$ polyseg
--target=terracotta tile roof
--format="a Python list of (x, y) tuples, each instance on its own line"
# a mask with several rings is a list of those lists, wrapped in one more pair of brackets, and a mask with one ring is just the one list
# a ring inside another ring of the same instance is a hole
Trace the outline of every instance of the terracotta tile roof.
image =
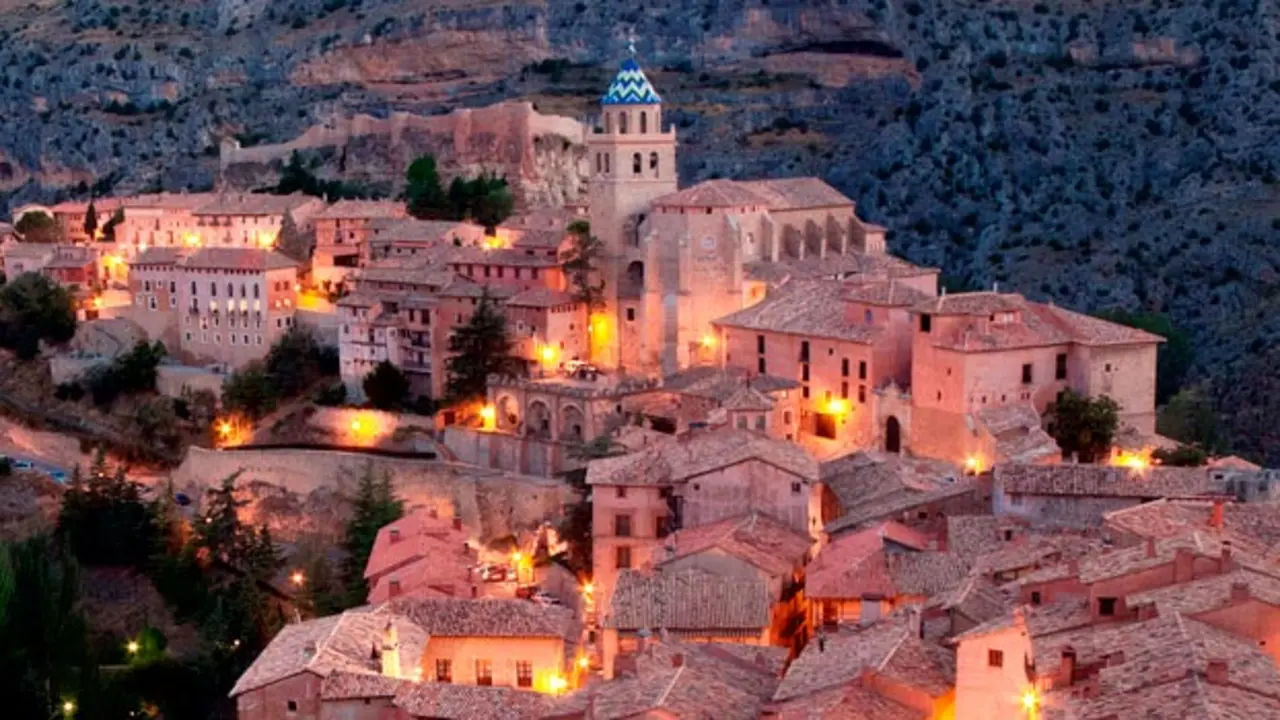
[(714, 179), (699, 183), (688, 188), (655, 199), (650, 205), (657, 207), (701, 207), (726, 208), (766, 207), (771, 203), (770, 199), (741, 182), (725, 179)]
[(77, 255), (58, 255), (44, 265), (44, 269), (82, 269), (87, 266), (96, 264), (96, 259), (90, 255), (84, 254)]
[(995, 440), (997, 463), (1010, 462), (1028, 463), (1061, 455), (1061, 450), (1055, 440), (1041, 426), (1040, 415), (1028, 400), (1001, 406), (984, 408), (976, 413), (977, 420)]
[(890, 254), (867, 254), (853, 252), (842, 255), (828, 255), (824, 257), (807, 257), (803, 259), (782, 259), (777, 262), (755, 261), (743, 264), (747, 278), (780, 285), (788, 280), (843, 279), (852, 284), (894, 279), (911, 278), (938, 273), (939, 269), (914, 264)]
[(956, 586), (932, 597), (925, 607), (956, 612), (976, 623), (983, 623), (1003, 616), (1011, 610), (1014, 604), (1011, 597), (999, 589), (988, 579), (977, 573), (972, 573)]
[(1140, 470), (1127, 468), (1085, 464), (1039, 465), (1008, 463), (994, 467), (994, 484), (1008, 494), (1126, 497), (1154, 499), (1164, 497), (1188, 497), (1209, 494), (1216, 491), (1216, 485), (1205, 468), (1169, 467), (1156, 466)]
[(304, 672), (310, 672), (322, 677), (338, 672), (376, 674), (380, 672), (380, 661), (373, 652), (375, 648), (380, 648), (389, 623), (395, 626), (403, 658), (419, 658), (427, 637), (417, 625), (402, 618), (366, 607), (331, 616), (285, 626), (241, 676), (229, 694), (233, 697)]
[(1106, 720), (1110, 718), (1142, 718), (1146, 720), (1184, 720), (1191, 717), (1200, 720), (1253, 720), (1259, 718), (1280, 717), (1280, 700), (1231, 685), (1212, 685), (1204, 678), (1205, 670), (1178, 681), (1144, 687), (1129, 693), (1104, 695), (1092, 700), (1072, 700), (1068, 706), (1072, 720)]
[(850, 301), (872, 305), (897, 307), (914, 306), (928, 300), (931, 296), (909, 285), (891, 280), (870, 282), (853, 286), (846, 294), (845, 298)]
[(946, 518), (947, 548), (971, 563), (980, 556), (1003, 549), (1007, 542), (1003, 536), (1003, 531), (1021, 529), (1016, 526), (992, 515), (951, 515)]
[(1264, 504), (1244, 504), (1224, 502), (1222, 508), (1222, 528), (1213, 528), (1210, 523), (1215, 509), (1212, 501), (1162, 499), (1107, 513), (1104, 517), (1104, 523), (1107, 527), (1139, 537), (1167, 538), (1183, 534), (1190, 529), (1197, 529), (1209, 535), (1219, 535), (1231, 539), (1241, 536), (1253, 538), (1269, 545), (1280, 545), (1280, 513), (1272, 506)]
[(385, 602), (395, 597), (420, 598), (471, 597), (478, 580), (471, 575), (477, 559), (475, 553), (437, 545), (437, 552), (410, 561), (370, 581), (370, 588), (367, 602), (374, 603)]
[(566, 240), (566, 232), (562, 230), (551, 230), (526, 229), (518, 231), (517, 236), (512, 239), (512, 247), (519, 250), (530, 249), (545, 251), (558, 249)]
[(800, 387), (798, 382), (774, 376), (754, 374), (742, 368), (732, 367), (721, 368), (710, 366), (698, 366), (679, 371), (663, 378), (660, 389), (673, 392), (725, 402), (742, 388), (747, 386), (766, 394)]
[(376, 261), (356, 273), (355, 280), (358, 290), (362, 282), (396, 283), (438, 289), (450, 284), (457, 276), (454, 270), (425, 261), (419, 261), (413, 264), (394, 262)]
[(558, 257), (544, 253), (534, 253), (527, 250), (510, 248), (493, 249), (471, 246), (453, 247), (442, 248), (439, 255), (433, 258), (436, 262), (457, 264), (489, 265), (494, 266), (548, 268), (560, 266)]
[(1165, 341), (1163, 337), (1135, 328), (1072, 311), (1053, 304), (1044, 304), (1027, 302), (1029, 310), (1041, 316), (1046, 322), (1055, 324), (1076, 343), (1093, 346), (1141, 343), (1157, 343)]
[(969, 478), (959, 478), (952, 484), (944, 485), (936, 489), (923, 492), (895, 494), (854, 507), (845, 515), (827, 524), (825, 531), (831, 535), (894, 517), (934, 503), (955, 499), (974, 494), (977, 488)]
[(335, 671), (325, 677), (321, 684), (321, 698), (325, 700), (359, 699), (393, 697), (413, 686), (412, 682), (408, 680), (376, 674)]
[(387, 611), (403, 617), (416, 624), (431, 637), (532, 637), (565, 638), (574, 626), (573, 612), (568, 607), (546, 606), (524, 600), (512, 599), (449, 599), (395, 599), (386, 604)]
[(738, 182), (738, 184), (768, 200), (768, 205), (771, 210), (783, 211), (788, 210), (848, 206), (852, 209), (853, 201), (822, 180), (816, 177), (785, 178)]
[(851, 684), (816, 692), (799, 698), (772, 704), (768, 708), (770, 720), (927, 720), (930, 714), (898, 703), (860, 684)]
[(498, 227), (525, 230), (554, 230), (564, 235), (567, 231), (569, 224), (576, 220), (586, 219), (586, 215), (573, 208), (558, 207), (554, 208), (540, 208), (527, 211), (510, 217)]
[(503, 301), (517, 293), (517, 289), (506, 286), (496, 285), (486, 286), (456, 274), (452, 280), (438, 291), (439, 297), (462, 298), (480, 298), (486, 294), (495, 301)]
[(935, 490), (952, 484), (945, 479), (949, 477), (954, 481), (955, 471), (953, 466), (894, 456), (882, 459), (858, 452), (823, 462), (819, 470), (824, 483), (838, 498), (845, 512), (854, 512), (861, 506), (901, 498)]
[(732, 643), (691, 643), (651, 642), (636, 658), (637, 674), (642, 677), (651, 672), (659, 672), (682, 666), (689, 668), (700, 678), (707, 678), (765, 700), (771, 698), (777, 687), (787, 663), (790, 651), (786, 648), (771, 646), (760, 646)]
[(183, 256), (182, 251), (173, 248), (151, 247), (137, 255), (135, 259), (129, 263), (130, 266), (153, 265), (172, 265), (177, 263)]
[(654, 553), (655, 560), (660, 565), (708, 551), (715, 551), (742, 559), (758, 567), (772, 576), (789, 577), (795, 569), (802, 566), (811, 545), (810, 538), (767, 516), (757, 512), (701, 526), (680, 530), (668, 537), (665, 551), (659, 550)]
[(1069, 535), (1055, 536), (1036, 536), (1023, 537), (1007, 544), (997, 550), (976, 557), (973, 561), (973, 567), (978, 572), (990, 575), (1036, 568), (1052, 565), (1056, 566), (1062, 561), (1082, 558), (1101, 551), (1103, 546), (1098, 541)]
[(186, 257), (182, 264), (186, 268), (244, 270), (261, 272), (289, 268), (295, 268), (299, 265), (293, 260), (276, 251), (247, 248), (207, 248), (198, 250)]
[[(1143, 331), (1060, 308), (1028, 301), (1018, 293), (981, 292), (946, 294), (926, 301), (911, 308), (914, 313), (947, 316), (970, 316), (973, 321), (945, 333), (935, 333), (934, 346), (963, 350), (979, 351), (1055, 345), (1074, 343), (1090, 346), (1162, 342), (1162, 338)], [(1003, 313), (1013, 313), (1013, 320), (1006, 322), (997, 321), (996, 316)]]
[[(138, 195), (95, 198), (93, 204), (100, 218), (106, 213), (113, 212), (117, 209), (142, 208), (171, 209), (186, 209), (193, 210), (211, 202), (217, 197), (215, 193), (156, 193)], [(84, 214), (87, 210), (90, 201), (70, 201), (57, 204), (49, 208), (56, 214)]]
[(5, 249), (5, 256), (13, 258), (42, 258), (56, 254), (57, 248), (53, 245), (38, 243), (17, 243)]
[(507, 305), (525, 307), (546, 308), (563, 305), (576, 305), (580, 304), (574, 294), (569, 292), (552, 290), (544, 287), (521, 290), (506, 300)]
[[(421, 220), (413, 218), (382, 218), (376, 220), (374, 226), (376, 231), (370, 240), (371, 244), (388, 245), (393, 243), (408, 244), (417, 244), (438, 246), (442, 252), (453, 249), (453, 239), (467, 240), (482, 236), (484, 232), (484, 227), (461, 221), (429, 220)], [(441, 262), (444, 256), (428, 258), (432, 261)]]
[(769, 291), (764, 299), (754, 305), (714, 320), (712, 325), (760, 331), (767, 331), (814, 337), (829, 338), (867, 344), (873, 343), (884, 335), (884, 328), (848, 320), (843, 311), (843, 296), (848, 288), (838, 281), (800, 281), (794, 280), (781, 287)]
[(682, 483), (700, 475), (744, 462), (755, 461), (770, 464), (792, 474), (805, 481), (816, 481), (818, 477), (817, 462), (801, 446), (747, 431), (723, 427), (705, 431), (700, 431), (624, 456), (594, 460), (588, 465), (587, 484), (622, 485), (666, 485)]
[(752, 387), (743, 386), (739, 388), (722, 403), (722, 407), (731, 411), (750, 411), (765, 412), (773, 410), (775, 406), (775, 401), (763, 392)]
[[(1086, 585), (1172, 563), (1179, 552), (1189, 552), (1196, 556), (1217, 559), (1221, 556), (1224, 545), (1220, 540), (1197, 531), (1192, 531), (1176, 537), (1160, 539), (1134, 546), (1086, 556), (1074, 561), (1075, 573), (1070, 561), (1047, 566), (1020, 577), (1017, 582), (1024, 586), (1075, 576)], [(1254, 549), (1246, 546), (1243, 550), (1246, 554)]]
[[(820, 550), (806, 571), (806, 594), (811, 598), (895, 597), (908, 591), (899, 587), (899, 581), (905, 582), (910, 589), (916, 589), (921, 580), (917, 571), (932, 563), (945, 561), (908, 561), (889, 558), (895, 553), (885, 553), (885, 539), (908, 548), (921, 549), (928, 546), (928, 540), (913, 530), (894, 522), (887, 522), (873, 528), (836, 538)], [(964, 574), (961, 565), (959, 574), (949, 579), (956, 581)]]
[(378, 530), (363, 576), (367, 579), (385, 573), (410, 561), (438, 553), (447, 548), (454, 551), (462, 550), (468, 539), (467, 531), (461, 527), (455, 527), (454, 519), (441, 517), (433, 509), (419, 508)]
[(1013, 293), (1001, 293), (990, 291), (976, 291), (978, 292), (949, 293), (931, 298), (914, 307), (913, 312), (944, 316), (953, 315), (968, 315), (982, 317), (1001, 312), (1021, 312), (1027, 303), (1023, 296)]
[(888, 553), (885, 557), (888, 571), (898, 595), (919, 596), (931, 596), (954, 588), (963, 581), (967, 573), (967, 566), (959, 557), (952, 553), (938, 552), (920, 552), (916, 553)]
[(555, 699), (550, 696), (529, 690), (500, 687), (465, 685), (429, 682), (417, 684), (396, 697), (394, 704), (413, 718), (429, 718), (433, 720), (536, 720), (549, 714), (555, 706)]
[(275, 195), (255, 193), (235, 193), (233, 194), (215, 194), (213, 199), (194, 209), (194, 215), (281, 215), (292, 212), (302, 206), (314, 203), (323, 203), (319, 199), (297, 193), (289, 195)]
[(611, 610), (604, 622), (605, 627), (632, 630), (648, 629), (656, 634), (660, 629), (675, 630), (735, 630), (758, 631), (770, 625), (771, 602), (765, 584), (758, 578), (740, 578), (717, 575), (699, 570), (690, 570), (647, 572), (625, 571), (619, 575), (610, 603)]
[(946, 695), (955, 685), (955, 658), (949, 651), (919, 638), (913, 622), (903, 613), (865, 627), (826, 636), (825, 642), (818, 639), (811, 640), (797, 659), (793, 661), (774, 696), (774, 702), (786, 701), (855, 682), (867, 671), (879, 674), (936, 698)]
[(316, 219), (362, 219), (385, 218), (404, 218), (407, 214), (405, 203), (400, 201), (356, 200), (344, 199), (336, 202), (315, 216)]
[(759, 697), (724, 682), (698, 668), (682, 666), (651, 671), (634, 678), (597, 685), (580, 693), (579, 703), (589, 702), (591, 720), (621, 720), (625, 718), (652, 717), (695, 719), (754, 720), (759, 717), (763, 702)]
[(1025, 629), (1029, 637), (1035, 638), (1093, 625), (1094, 619), (1087, 598), (1077, 598), (1074, 597), (1046, 605), (1017, 605), (1005, 613), (955, 636), (956, 641), (975, 638), (1016, 627)]

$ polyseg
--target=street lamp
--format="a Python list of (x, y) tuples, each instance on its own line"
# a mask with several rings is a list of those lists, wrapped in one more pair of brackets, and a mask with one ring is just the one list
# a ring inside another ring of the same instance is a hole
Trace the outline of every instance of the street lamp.
[(135, 640), (130, 640), (126, 645), (127, 652), (131, 654), (135, 654), (139, 652), (140, 648), (139, 643)]
[(290, 574), (290, 582), (294, 585), (300, 587), (305, 583), (305, 574), (300, 570), (296, 570)]

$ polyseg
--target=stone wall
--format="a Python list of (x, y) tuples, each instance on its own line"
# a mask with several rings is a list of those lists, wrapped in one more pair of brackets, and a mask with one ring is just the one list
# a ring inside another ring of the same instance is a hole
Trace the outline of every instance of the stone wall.
[(248, 513), (260, 520), (269, 520), (277, 539), (286, 540), (307, 532), (340, 533), (344, 502), (354, 494), (362, 474), (371, 466), (376, 473), (390, 473), (396, 490), (409, 508), (434, 505), (443, 513), (460, 515), (467, 528), (484, 540), (501, 537), (558, 518), (564, 504), (575, 501), (572, 489), (562, 483), (520, 476), (455, 463), (395, 458), (338, 451), (265, 449), (221, 451), (192, 447), (180, 467), (173, 474), (174, 487), (195, 499), (233, 473), (241, 472), (238, 484), (254, 497)]

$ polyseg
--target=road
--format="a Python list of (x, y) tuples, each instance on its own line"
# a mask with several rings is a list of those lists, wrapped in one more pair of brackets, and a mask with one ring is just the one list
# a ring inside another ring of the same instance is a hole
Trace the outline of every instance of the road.
[(13, 469), (17, 471), (19, 465), (23, 463), (30, 463), (31, 469), (47, 474), (57, 481), (64, 484), (70, 480), (71, 472), (67, 469), (58, 467), (29, 456), (11, 454), (2, 456), (8, 457), (14, 465)]

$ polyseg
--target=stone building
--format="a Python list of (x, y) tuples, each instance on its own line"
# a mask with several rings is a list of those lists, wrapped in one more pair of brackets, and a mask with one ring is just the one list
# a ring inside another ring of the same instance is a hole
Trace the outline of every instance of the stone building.
[(312, 259), (311, 275), (313, 283), (327, 290), (341, 286), (349, 274), (360, 265), (363, 250), (373, 233), (372, 225), (381, 220), (398, 220), (407, 216), (404, 202), (391, 201), (340, 200), (317, 214), (314, 219), (315, 237), (315, 249)]
[(123, 314), (144, 328), (152, 339), (163, 341), (171, 352), (194, 364), (220, 364), (234, 369), (264, 358), (272, 345), (293, 326), (296, 308), (298, 267), (295, 262), (277, 252), (250, 248), (210, 248), (192, 249), (148, 248), (130, 263), (129, 287), (133, 305)]

